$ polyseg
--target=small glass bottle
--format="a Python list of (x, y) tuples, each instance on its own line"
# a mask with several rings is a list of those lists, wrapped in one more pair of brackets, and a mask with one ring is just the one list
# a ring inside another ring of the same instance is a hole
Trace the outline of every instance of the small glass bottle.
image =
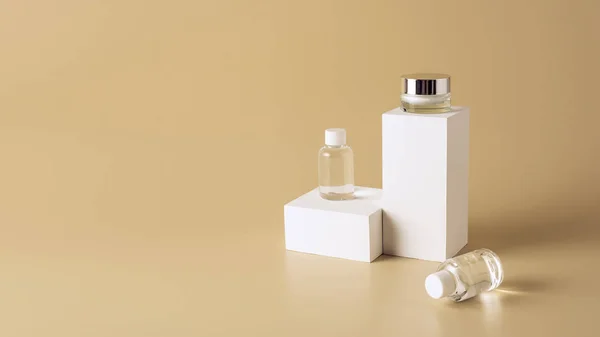
[(457, 302), (463, 301), (483, 292), (490, 291), (498, 287), (503, 282), (503, 269), (499, 257), (493, 252), (487, 249), (479, 249), (447, 260), (440, 265), (437, 272), (429, 275), (425, 281), (426, 292), (433, 298), (438, 299), (444, 297), (448, 297)]
[(405, 111), (413, 113), (442, 113), (451, 111), (450, 75), (440, 74), (416, 73), (402, 76), (403, 80), (403, 85), (401, 99), (401, 106)]
[(346, 145), (346, 133), (345, 129), (335, 128), (325, 130), (325, 146), (320, 149), (318, 157), (318, 170), (319, 188), (320, 196), (325, 199), (332, 200), (346, 200), (353, 199), (354, 189), (354, 173), (353, 152), (351, 148)]

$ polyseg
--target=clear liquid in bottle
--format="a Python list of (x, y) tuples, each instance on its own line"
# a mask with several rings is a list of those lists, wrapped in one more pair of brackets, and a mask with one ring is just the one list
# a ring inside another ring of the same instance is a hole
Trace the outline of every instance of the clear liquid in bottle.
[(471, 298), (483, 292), (490, 291), (496, 288), (502, 283), (504, 275), (503, 269), (499, 258), (495, 253), (487, 249), (480, 249), (449, 259), (444, 262), (439, 266), (438, 271), (428, 276), (425, 281), (425, 286), (428, 294), (432, 297), (438, 299), (443, 297), (447, 297), (457, 302)]
[(353, 199), (354, 195), (354, 173), (353, 152), (351, 148), (346, 145), (346, 133), (344, 129), (327, 129), (325, 132), (325, 146), (320, 149), (318, 157), (318, 168), (319, 190), (321, 197), (328, 200), (346, 200)]

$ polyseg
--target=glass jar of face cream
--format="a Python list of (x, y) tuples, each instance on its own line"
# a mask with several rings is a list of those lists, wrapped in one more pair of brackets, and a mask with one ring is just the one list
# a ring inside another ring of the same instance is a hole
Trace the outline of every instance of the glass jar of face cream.
[(401, 106), (405, 111), (413, 113), (442, 113), (451, 111), (450, 75), (441, 74), (416, 73), (402, 76), (403, 80), (403, 85), (401, 99)]

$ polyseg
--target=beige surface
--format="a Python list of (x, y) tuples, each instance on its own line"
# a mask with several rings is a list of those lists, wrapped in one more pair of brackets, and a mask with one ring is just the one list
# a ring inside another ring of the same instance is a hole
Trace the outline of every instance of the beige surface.
[[(241, 1), (1, 1), (0, 7), (0, 336), (485, 336), (597, 336), (599, 260), (600, 143), (598, 102), (600, 9), (597, 1)], [(433, 263), (386, 257), (369, 264), (284, 252), (282, 204), (316, 186), (316, 155), (326, 127), (346, 127), (356, 155), (356, 184), (377, 187), (381, 185), (380, 113), (399, 105), (400, 74), (417, 71), (447, 72), (453, 75), (453, 101), (472, 107), (470, 199), (471, 246), (496, 249), (506, 265), (506, 281), (501, 290), (459, 305), (428, 299), (423, 291), (423, 278), (437, 266)]]

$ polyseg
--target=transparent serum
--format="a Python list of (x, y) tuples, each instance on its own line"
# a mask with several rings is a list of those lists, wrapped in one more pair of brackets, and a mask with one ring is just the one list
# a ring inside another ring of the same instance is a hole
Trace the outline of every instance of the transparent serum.
[(402, 76), (403, 80), (403, 85), (401, 99), (401, 106), (405, 111), (413, 113), (442, 113), (451, 111), (450, 76), (445, 74), (416, 73)]
[(499, 257), (493, 252), (487, 249), (479, 249), (447, 260), (440, 265), (437, 272), (429, 275), (425, 281), (426, 292), (433, 298), (440, 299), (438, 298), (447, 297), (457, 302), (463, 301), (483, 292), (490, 291), (498, 287), (503, 282), (503, 269)]
[(319, 150), (318, 159), (318, 169), (319, 191), (321, 197), (330, 200), (346, 200), (353, 199), (354, 195), (354, 158), (352, 149), (346, 145), (346, 133), (345, 129), (334, 128), (325, 130), (325, 146)]

